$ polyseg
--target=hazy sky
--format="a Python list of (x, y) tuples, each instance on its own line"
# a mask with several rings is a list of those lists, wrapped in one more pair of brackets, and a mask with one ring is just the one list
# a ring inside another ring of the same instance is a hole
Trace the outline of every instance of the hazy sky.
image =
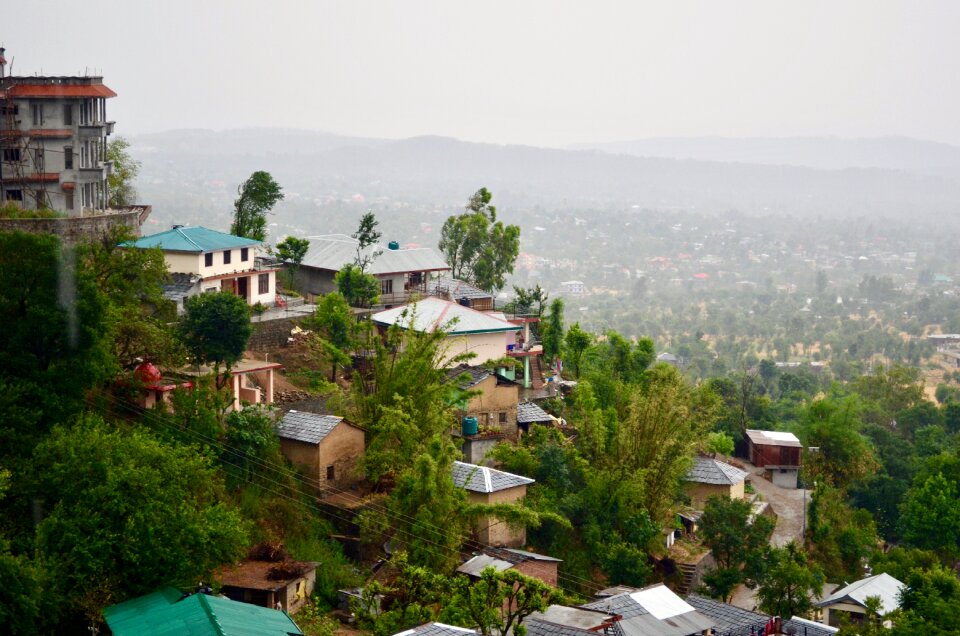
[(401, 137), (435, 133), (469, 140), (547, 145), (667, 136), (905, 135), (960, 144), (960, 2), (820, 1), (692, 2), (579, 1), (573, 2), (356, 1), (138, 0), (59, 2), (35, 0), (7, 4), (0, 14), (0, 37), (17, 74), (73, 74), (86, 68), (102, 70), (106, 83), (120, 95), (108, 107), (121, 135), (180, 128), (295, 127), (366, 136)]

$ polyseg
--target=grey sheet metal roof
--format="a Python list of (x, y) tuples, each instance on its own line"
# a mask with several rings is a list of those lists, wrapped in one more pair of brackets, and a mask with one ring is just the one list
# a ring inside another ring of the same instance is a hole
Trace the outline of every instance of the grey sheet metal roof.
[(458, 383), (459, 389), (466, 390), (478, 384), (492, 375), (492, 372), (482, 367), (472, 366), (464, 364), (455, 367), (448, 372), (447, 376), (449, 380), (458, 380), (462, 375), (467, 374), (468, 378)]
[(470, 634), (478, 634), (473, 630), (465, 628), (443, 624), (438, 622), (431, 622), (417, 627), (400, 632), (393, 636), (462, 636)]
[(305, 412), (289, 411), (277, 425), (277, 435), (282, 438), (315, 444), (320, 443), (344, 418), (331, 415), (323, 415)]
[(488, 299), (493, 299), (492, 294), (482, 290), (471, 284), (451, 277), (440, 277), (428, 281), (427, 286), (427, 292), (428, 294), (447, 298), (454, 301), (464, 298), (471, 300)]
[(537, 405), (530, 402), (522, 402), (517, 405), (517, 423), (524, 423), (551, 422), (552, 420), (551, 416)]
[[(375, 252), (380, 252), (367, 267), (367, 273), (374, 275), (382, 275), (396, 273), (434, 271), (446, 271), (451, 268), (432, 248), (413, 248), (392, 250), (380, 245), (367, 248), (366, 255), (371, 255)], [(355, 261), (358, 241), (346, 235), (336, 234), (308, 237), (310, 246), (301, 266), (333, 271), (339, 271), (344, 265)]]
[(555, 562), (562, 562), (563, 560), (558, 558), (514, 548), (503, 548), (502, 550), (516, 556), (521, 558), (523, 560), (535, 560)]
[(846, 601), (866, 607), (866, 599), (871, 596), (878, 596), (882, 603), (881, 616), (893, 611), (899, 607), (899, 595), (905, 584), (886, 573), (882, 573), (858, 581), (836, 590), (834, 593), (815, 604), (820, 607), (828, 606), (841, 601)]
[(523, 622), (527, 629), (528, 636), (597, 636), (597, 632), (590, 631), (590, 630), (545, 620), (534, 615), (531, 615)]
[(521, 476), (487, 467), (456, 461), (453, 467), (453, 480), (456, 486), (463, 488), (469, 491), (481, 493), (490, 493), (508, 489), (514, 487), (535, 483), (534, 479)]
[(527, 619), (547, 622), (554, 625), (577, 629), (579, 631), (596, 629), (614, 621), (616, 616), (599, 611), (554, 604), (549, 606), (545, 611), (532, 613)]
[(514, 563), (499, 559), (493, 556), (485, 554), (481, 554), (471, 558), (456, 569), (458, 572), (472, 576), (480, 576), (483, 570), (489, 567), (493, 568), (497, 571), (503, 571), (514, 567)]
[(630, 595), (630, 593), (622, 593), (582, 605), (579, 607), (620, 615), (625, 619), (645, 615), (649, 613), (644, 607), (636, 602)]
[(171, 282), (163, 285), (161, 289), (164, 297), (170, 300), (177, 301), (191, 294), (196, 288), (201, 279), (198, 275), (187, 273), (171, 273)]
[(831, 636), (839, 631), (839, 628), (832, 627), (812, 621), (794, 616), (790, 619), (782, 622), (782, 632), (789, 634), (793, 633), (799, 636)]
[(725, 636), (755, 636), (759, 629), (764, 627), (769, 620), (770, 616), (754, 612), (715, 600), (697, 595), (690, 595), (685, 599), (688, 603), (714, 622), (716, 631)]
[(710, 629), (713, 625), (712, 621), (695, 611), (693, 611), (669, 617), (658, 618), (650, 614), (635, 617), (618, 622), (617, 626), (623, 636), (693, 636), (701, 634), (705, 630)]
[(372, 321), (384, 325), (397, 325), (403, 328), (410, 328), (423, 332), (433, 332), (442, 328), (447, 330), (451, 335), (462, 334), (518, 331), (520, 326), (509, 322), (492, 314), (465, 307), (457, 303), (433, 297), (428, 297), (410, 304), (390, 309), (373, 314)]
[(696, 457), (693, 466), (685, 477), (686, 481), (715, 485), (734, 485), (743, 481), (747, 477), (748, 473), (724, 462), (709, 458), (701, 457)]

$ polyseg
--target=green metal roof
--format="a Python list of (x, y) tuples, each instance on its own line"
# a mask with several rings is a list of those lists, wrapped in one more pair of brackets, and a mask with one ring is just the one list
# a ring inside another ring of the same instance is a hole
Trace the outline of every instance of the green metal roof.
[(169, 587), (150, 594), (106, 608), (103, 614), (114, 636), (171, 636), (187, 634), (193, 636), (303, 636), (303, 633), (285, 612), (204, 594), (194, 594), (185, 598), (177, 589)]
[(206, 252), (259, 245), (260, 241), (240, 237), (199, 226), (195, 227), (176, 227), (167, 231), (143, 237), (138, 240), (123, 244), (128, 247), (149, 248), (158, 247), (163, 250), (172, 251), (201, 253)]

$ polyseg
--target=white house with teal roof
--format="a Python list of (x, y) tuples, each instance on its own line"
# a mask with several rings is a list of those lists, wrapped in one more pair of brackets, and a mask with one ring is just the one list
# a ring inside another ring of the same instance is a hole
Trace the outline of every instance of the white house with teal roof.
[(125, 245), (138, 248), (161, 248), (168, 268), (173, 278), (173, 282), (164, 293), (181, 307), (183, 299), (196, 294), (228, 291), (244, 298), (249, 305), (262, 304), (272, 307), (276, 298), (276, 269), (264, 262), (261, 246), (261, 242), (201, 227), (174, 226), (171, 230), (140, 238)]

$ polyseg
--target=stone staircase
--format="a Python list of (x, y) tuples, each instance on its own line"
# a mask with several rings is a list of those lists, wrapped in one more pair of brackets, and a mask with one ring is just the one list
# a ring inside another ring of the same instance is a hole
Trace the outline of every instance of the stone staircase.
[(677, 563), (679, 575), (679, 579), (676, 592), (681, 596), (685, 596), (692, 592), (696, 578), (696, 573), (697, 569), (695, 565), (687, 563)]

